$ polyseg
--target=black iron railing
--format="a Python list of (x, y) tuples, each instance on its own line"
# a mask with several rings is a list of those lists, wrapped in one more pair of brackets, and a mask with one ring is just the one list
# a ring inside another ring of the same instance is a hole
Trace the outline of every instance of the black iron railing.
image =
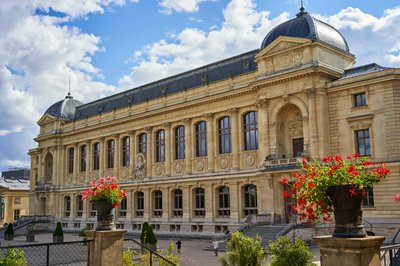
[(381, 247), (380, 252), (381, 266), (399, 266), (400, 264), (400, 244), (395, 245), (385, 246)]
[(23, 251), (29, 266), (47, 266), (64, 265), (85, 266), (87, 265), (88, 257), (89, 243), (93, 240), (85, 240), (83, 241), (75, 241), (60, 243), (48, 243), (40, 244), (22, 245), (14, 246), (0, 247), (0, 251), (3, 255), (11, 248), (15, 248)]

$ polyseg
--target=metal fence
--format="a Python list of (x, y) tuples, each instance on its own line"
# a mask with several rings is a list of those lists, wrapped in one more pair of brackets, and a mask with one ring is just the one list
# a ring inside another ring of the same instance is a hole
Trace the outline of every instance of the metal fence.
[(15, 248), (23, 251), (29, 266), (56, 266), (60, 265), (77, 266), (85, 266), (87, 265), (89, 249), (89, 243), (93, 240), (86, 240), (82, 241), (75, 241), (60, 243), (50, 243), (38, 244), (24, 245), (14, 246), (0, 247), (0, 251), (3, 255), (11, 248)]
[(400, 244), (396, 244), (398, 245), (383, 246), (380, 250), (381, 262), (381, 266), (400, 266)]

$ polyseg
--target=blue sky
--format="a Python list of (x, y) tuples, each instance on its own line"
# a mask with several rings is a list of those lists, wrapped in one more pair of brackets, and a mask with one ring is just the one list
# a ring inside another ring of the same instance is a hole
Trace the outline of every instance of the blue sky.
[[(36, 123), (51, 104), (64, 98), (68, 90), (68, 74), (71, 70), (71, 92), (76, 99), (87, 102), (177, 73), (251, 50), (259, 47), (264, 36), (275, 26), (295, 16), (300, 6), (300, 1), (294, 0), (153, 0), (76, 0), (72, 1), (58, 0), (22, 0), (16, 1), (0, 0), (0, 93), (0, 114), (0, 171), (13, 167), (29, 167), (28, 150), (37, 146), (33, 139), (38, 133), (38, 127)], [(358, 65), (376, 62), (385, 66), (400, 67), (400, 3), (396, 0), (350, 0), (346, 1), (304, 0), (306, 11), (336, 27), (347, 39), (352, 53), (356, 55)]]

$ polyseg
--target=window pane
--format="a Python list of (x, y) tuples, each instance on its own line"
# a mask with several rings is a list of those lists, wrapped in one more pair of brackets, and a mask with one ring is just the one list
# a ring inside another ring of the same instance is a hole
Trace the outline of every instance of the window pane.
[(138, 148), (138, 152), (143, 154), (146, 155), (147, 149), (147, 134), (144, 133), (140, 135), (139, 138)]
[(129, 166), (130, 164), (130, 138), (128, 137), (124, 137), (122, 143), (122, 166)]
[(114, 140), (111, 140), (107, 142), (107, 167), (109, 168), (113, 168), (114, 166), (114, 147), (115, 143)]

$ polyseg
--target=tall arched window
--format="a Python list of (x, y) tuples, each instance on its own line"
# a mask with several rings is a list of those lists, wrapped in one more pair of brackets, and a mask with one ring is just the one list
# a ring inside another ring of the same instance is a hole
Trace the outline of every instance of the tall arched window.
[(124, 137), (122, 140), (122, 166), (129, 166), (130, 164), (130, 137)]
[(97, 142), (93, 145), (93, 170), (99, 170), (100, 158), (100, 144), (101, 143)]
[(205, 192), (204, 188), (196, 188), (194, 191), (194, 198), (195, 196), (194, 205), (195, 203), (194, 210), (194, 216), (197, 217), (204, 217), (205, 215)]
[(68, 151), (68, 173), (73, 173), (74, 169), (74, 148), (69, 148)]
[(144, 213), (144, 193), (141, 191), (140, 191), (136, 193), (136, 217), (143, 217)]
[(76, 198), (76, 204), (77, 208), (76, 213), (77, 217), (82, 217), (83, 211), (83, 202), (82, 195), (78, 195)]
[(196, 157), (200, 157), (207, 156), (207, 125), (205, 121), (200, 121), (196, 126)]
[(145, 133), (143, 133), (139, 135), (138, 140), (138, 153), (141, 153), (146, 156), (147, 150), (147, 134)]
[(183, 194), (181, 189), (175, 189), (173, 195), (174, 199), (173, 200), (173, 216), (176, 217), (181, 217), (183, 212)]
[(71, 198), (70, 196), (66, 196), (64, 199), (64, 211), (65, 217), (69, 217), (70, 216), (71, 206)]
[(243, 117), (243, 123), (244, 143), (244, 150), (253, 150), (258, 149), (258, 119), (257, 112), (254, 111), (246, 113)]
[(175, 130), (175, 159), (179, 160), (180, 159), (185, 159), (185, 130), (184, 126), (178, 126)]
[(163, 130), (159, 130), (156, 134), (156, 141), (155, 145), (156, 149), (156, 162), (164, 162), (165, 160), (165, 131)]
[(154, 192), (154, 217), (162, 217), (162, 192), (159, 190), (158, 190)]
[(218, 122), (218, 126), (219, 144), (219, 153), (222, 154), (227, 153), (231, 153), (231, 130), (230, 117), (222, 117)]
[(127, 211), (127, 199), (128, 198), (124, 197), (119, 205), (119, 217), (126, 217)]
[(81, 172), (85, 172), (86, 171), (87, 161), (87, 147), (88, 146), (85, 145), (81, 146), (80, 151), (80, 170)]
[(218, 189), (218, 216), (221, 217), (229, 217), (230, 215), (230, 192), (228, 187), (227, 186), (223, 186)]
[(244, 215), (255, 214), (257, 214), (257, 188), (255, 185), (251, 184), (249, 185), (244, 186)]
[(115, 141), (113, 140), (109, 140), (107, 143), (107, 168), (113, 168), (114, 166), (114, 159)]

